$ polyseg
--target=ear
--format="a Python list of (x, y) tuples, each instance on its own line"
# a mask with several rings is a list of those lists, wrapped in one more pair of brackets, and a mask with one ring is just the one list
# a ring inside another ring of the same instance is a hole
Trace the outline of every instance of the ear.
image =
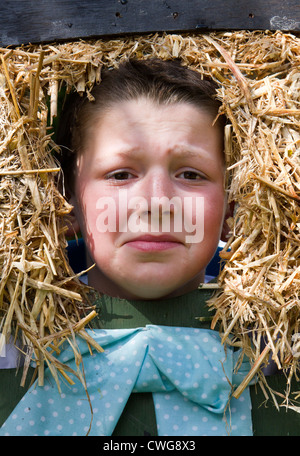
[(223, 226), (221, 234), (221, 239), (223, 242), (227, 242), (231, 228), (229, 224), (228, 223), (230, 218), (233, 217), (234, 212), (235, 202), (233, 201), (227, 205), (227, 208), (224, 219)]

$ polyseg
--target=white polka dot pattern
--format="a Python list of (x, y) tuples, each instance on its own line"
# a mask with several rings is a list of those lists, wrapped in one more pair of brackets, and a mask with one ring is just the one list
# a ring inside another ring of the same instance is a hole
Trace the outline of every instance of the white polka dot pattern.
[[(239, 384), (249, 367), (246, 362), (238, 375), (232, 375), (238, 354), (227, 348), (226, 355), (217, 332), (211, 330), (148, 325), (144, 328), (113, 330), (93, 330), (88, 333), (105, 349), (104, 353), (96, 353), (91, 356), (85, 342), (78, 340), (79, 348), (83, 356), (85, 374), (93, 412), (93, 419), (89, 435), (111, 435), (131, 393), (152, 392), (154, 400), (159, 435), (164, 436), (189, 435), (252, 435), (250, 392), (246, 389), (239, 400), (231, 399), (229, 408), (228, 403), (231, 392), (231, 384)], [(20, 402), (13, 413), (1, 429), (0, 435), (84, 435), (88, 432), (91, 420), (91, 411), (85, 392), (80, 382), (75, 378), (75, 384), (71, 386), (62, 381), (60, 395), (50, 372), (45, 377), (45, 387), (33, 386)], [(59, 355), (59, 360), (76, 369), (72, 351), (69, 347)]]

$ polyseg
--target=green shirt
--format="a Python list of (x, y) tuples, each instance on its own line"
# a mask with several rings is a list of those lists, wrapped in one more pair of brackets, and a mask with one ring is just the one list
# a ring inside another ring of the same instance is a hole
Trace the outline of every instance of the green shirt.
[[(206, 304), (212, 293), (209, 289), (201, 288), (179, 297), (154, 301), (133, 301), (104, 296), (94, 295), (95, 304), (98, 315), (92, 322), (92, 327), (99, 328), (112, 329), (141, 327), (147, 324), (203, 328), (210, 328), (212, 313)], [(253, 432), (255, 436), (300, 436), (300, 413), (282, 408), (278, 411), (273, 404), (272, 400), (267, 401), (260, 387), (254, 384), (251, 388)], [(151, 393), (132, 393), (114, 432), (113, 436), (157, 436), (154, 406)], [(28, 388), (33, 372), (32, 367), (27, 378), (26, 387), (20, 387), (20, 380), (22, 372), (16, 373), (16, 369), (5, 369), (0, 371), (0, 426), (5, 421)], [(276, 391), (284, 393), (286, 382), (284, 375), (278, 374), (268, 378), (269, 385)], [(296, 391), (300, 388), (295, 381), (292, 388)]]

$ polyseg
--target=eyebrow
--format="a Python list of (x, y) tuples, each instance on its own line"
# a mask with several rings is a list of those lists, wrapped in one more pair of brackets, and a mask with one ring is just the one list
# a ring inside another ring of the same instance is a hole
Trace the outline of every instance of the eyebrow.
[(144, 155), (143, 154), (140, 149), (132, 148), (127, 150), (127, 149), (123, 151), (119, 151), (116, 155), (122, 158), (133, 158), (138, 157), (142, 155)]
[(176, 156), (184, 158), (197, 158), (201, 157), (201, 155), (202, 149), (198, 148), (197, 147), (197, 151), (196, 148), (187, 148), (183, 146), (176, 146), (175, 148), (171, 149), (171, 152)]
[[(187, 148), (184, 146), (176, 146), (174, 147), (169, 149), (168, 152), (169, 154), (173, 154), (178, 158), (197, 158), (201, 157), (201, 149), (195, 150), (191, 148)], [(130, 149), (118, 152), (118, 154), (117, 155), (123, 158), (138, 158), (142, 156), (143, 156), (143, 152), (139, 149), (131, 148), (133, 149)]]

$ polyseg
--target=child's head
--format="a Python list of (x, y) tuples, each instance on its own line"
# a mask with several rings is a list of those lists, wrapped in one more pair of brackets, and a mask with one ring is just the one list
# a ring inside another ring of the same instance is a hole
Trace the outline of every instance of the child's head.
[(224, 185), (223, 136), (222, 120), (214, 121), (218, 115), (219, 103), (215, 98), (215, 86), (210, 80), (203, 80), (200, 74), (181, 66), (178, 62), (164, 62), (159, 60), (126, 62), (118, 69), (105, 72), (101, 83), (92, 90), (94, 102), (82, 97), (71, 105), (64, 119), (66, 136), (64, 140), (58, 135), (58, 143), (66, 146), (71, 153), (64, 153), (63, 166), (76, 216), (87, 247), (90, 262), (97, 265), (89, 272), (89, 283), (96, 288), (111, 295), (130, 298), (150, 299), (177, 295), (196, 288), (204, 278), (205, 269), (215, 252), (220, 237), (226, 206)]

